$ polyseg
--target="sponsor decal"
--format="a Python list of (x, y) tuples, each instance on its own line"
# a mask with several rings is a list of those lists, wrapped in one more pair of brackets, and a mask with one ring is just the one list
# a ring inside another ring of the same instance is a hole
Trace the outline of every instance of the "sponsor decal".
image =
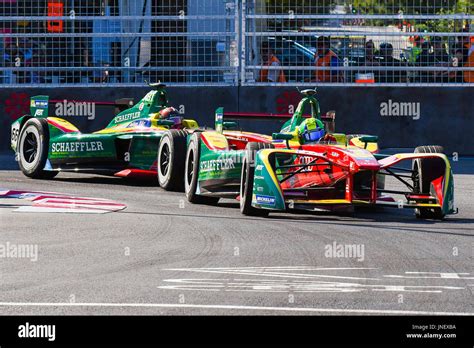
[(224, 118), (223, 112), (223, 108), (221, 107), (216, 110), (215, 121), (215, 128), (216, 132), (221, 133), (223, 132), (223, 116)]
[(85, 152), (104, 151), (103, 145), (101, 141), (95, 141), (91, 142), (69, 142), (53, 143), (51, 146), (52, 153), (65, 152)]
[(31, 106), (33, 107), (46, 108), (48, 107), (48, 101), (44, 100), (32, 100), (31, 102)]
[(151, 127), (152, 123), (151, 124), (151, 120), (142, 119), (131, 122), (127, 127), (127, 128), (140, 127)]
[(380, 105), (380, 115), (383, 117), (410, 117), (414, 120), (420, 119), (421, 114), (421, 110), (420, 102), (395, 102), (390, 99), (386, 102), (382, 102)]
[(37, 109), (35, 112), (34, 117), (39, 116), (43, 116), (44, 112), (44, 109)]
[(220, 159), (212, 160), (202, 161), (200, 165), (200, 171), (203, 172), (215, 172), (224, 170), (228, 170), (235, 169), (235, 165), (234, 160), (233, 158), (222, 158), (224, 159)]
[(202, 139), (205, 145), (210, 149), (224, 150), (227, 149), (227, 145), (228, 145), (226, 140), (225, 137), (218, 133), (212, 132), (207, 132), (202, 134)]
[(261, 195), (256, 195), (256, 200), (257, 204), (268, 205), (275, 206), (276, 200), (277, 199), (273, 196)]
[(59, 117), (71, 116), (82, 117), (86, 117), (90, 120), (95, 119), (96, 110), (94, 102), (68, 102), (67, 100), (63, 100), (63, 102), (59, 102), (55, 104), (55, 115)]
[(135, 112), (133, 113), (126, 114), (122, 115), (118, 115), (114, 120), (114, 123), (120, 123), (126, 121), (134, 120), (135, 119), (140, 118), (141, 114), (140, 112)]
[[(295, 161), (295, 164), (309, 164), (314, 161), (315, 163), (312, 164), (316, 164), (316, 161), (317, 157), (309, 156), (301, 156), (300, 159), (300, 163), (297, 162), (299, 161)], [(306, 172), (312, 172), (315, 168), (316, 167), (317, 169), (317, 166), (310, 165), (305, 168), (300, 170), (301, 173)]]
[(147, 102), (152, 102), (154, 97), (158, 91), (154, 90), (146, 94), (144, 98), (142, 99)]

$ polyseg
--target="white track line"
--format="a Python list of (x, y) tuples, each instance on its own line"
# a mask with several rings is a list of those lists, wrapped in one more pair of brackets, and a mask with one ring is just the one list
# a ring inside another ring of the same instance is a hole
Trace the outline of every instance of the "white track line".
[(327, 313), (354, 314), (371, 314), (394, 315), (453, 315), (474, 316), (474, 313), (460, 312), (439, 312), (421, 311), (399, 310), (356, 309), (342, 309), (320, 308), (288, 307), (245, 306), (231, 305), (209, 305), (187, 304), (168, 304), (146, 303), (58, 303), (46, 303), (16, 302), (0, 302), (0, 306), (29, 307), (109, 307), (122, 308), (126, 307), (139, 308), (161, 308), (182, 309), (186, 308), (193, 309), (214, 309), (237, 310), (271, 311), (292, 312)]

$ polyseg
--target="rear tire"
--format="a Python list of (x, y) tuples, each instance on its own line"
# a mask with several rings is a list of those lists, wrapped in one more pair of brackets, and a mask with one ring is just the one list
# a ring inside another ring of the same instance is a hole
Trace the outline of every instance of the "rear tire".
[(264, 149), (274, 148), (272, 144), (265, 143), (249, 142), (246, 147), (246, 152), (243, 160), (242, 169), (240, 191), (240, 210), (242, 214), (249, 216), (268, 216), (270, 210), (256, 208), (251, 205), (252, 201), (254, 179), (255, 167), (255, 162), (254, 162), (257, 152)]
[(158, 147), (157, 163), (158, 181), (160, 186), (167, 191), (177, 191), (182, 192), (184, 187), (184, 163), (185, 161), (183, 155), (185, 154), (186, 150), (187, 133), (182, 130), (169, 130), (163, 134)]
[(24, 125), (20, 133), (17, 152), (19, 165), (21, 170), (25, 176), (36, 179), (52, 179), (59, 173), (56, 171), (48, 171), (44, 169), (48, 159), (49, 145), (49, 127), (46, 119), (30, 118)]
[(192, 135), (189, 143), (188, 148), (186, 152), (185, 163), (184, 181), (185, 193), (188, 201), (194, 204), (202, 204), (215, 205), (219, 202), (219, 197), (214, 197), (204, 196), (196, 194), (196, 192), (198, 181), (200, 162), (200, 144), (201, 135), (198, 131)]
[[(445, 170), (444, 165), (440, 165), (440, 160), (436, 158), (428, 158), (424, 159), (417, 159), (413, 161), (414, 189), (415, 193), (430, 194), (430, 185), (433, 180), (443, 175)], [(415, 216), (420, 219), (438, 219), (442, 220), (445, 216), (443, 213), (441, 208), (415, 208)], [(420, 146), (415, 148), (414, 153), (444, 153), (444, 147), (436, 145), (430, 145), (428, 146)]]

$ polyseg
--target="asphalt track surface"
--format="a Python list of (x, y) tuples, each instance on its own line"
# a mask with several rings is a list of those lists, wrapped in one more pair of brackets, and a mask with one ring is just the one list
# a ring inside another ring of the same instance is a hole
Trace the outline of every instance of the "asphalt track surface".
[[(474, 314), (474, 159), (462, 159), (454, 164), (456, 205), (460, 212), (441, 222), (416, 220), (411, 210), (391, 209), (375, 212), (358, 212), (353, 216), (340, 216), (326, 213), (308, 214), (271, 214), (269, 218), (250, 218), (241, 215), (235, 202), (231, 200), (221, 201), (217, 207), (188, 204), (181, 193), (166, 192), (150, 183), (129, 182), (123, 179), (89, 175), (60, 173), (53, 181), (31, 180), (22, 175), (9, 155), (0, 156), (3, 169), (0, 173), (0, 189), (60, 192), (80, 196), (112, 199), (128, 206), (125, 210), (100, 215), (35, 213), (13, 212), (25, 202), (18, 199), (0, 200), (0, 243), (38, 245), (38, 261), (9, 257), (0, 259), (0, 314), (127, 314), (164, 315), (179, 314), (193, 315), (204, 314), (248, 315), (261, 314), (306, 315), (383, 314)], [(360, 254), (344, 257), (327, 257), (327, 245), (358, 245)]]

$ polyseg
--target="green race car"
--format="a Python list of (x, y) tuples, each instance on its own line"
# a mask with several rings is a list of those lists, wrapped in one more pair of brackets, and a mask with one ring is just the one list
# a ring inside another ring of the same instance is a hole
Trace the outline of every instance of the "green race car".
[(186, 150), (187, 135), (200, 128), (195, 120), (186, 119), (169, 106), (165, 86), (159, 83), (150, 85), (153, 89), (146, 96), (133, 106), (117, 114), (104, 129), (88, 134), (82, 133), (71, 123), (61, 118), (48, 116), (50, 99), (46, 96), (32, 96), (30, 107), (31, 113), (14, 121), (11, 127), (11, 147), (15, 152), (21, 171), (28, 177), (40, 179), (51, 179), (62, 171), (66, 171), (112, 175), (121, 177), (142, 176), (158, 177), (160, 184), (167, 189), (182, 189), (182, 184), (173, 179), (173, 175), (183, 177), (184, 164), (172, 166), (183, 158)]
[(31, 98), (30, 113), (14, 121), (11, 127), (11, 147), (15, 152), (21, 170), (28, 177), (39, 179), (52, 179), (61, 171), (90, 173), (123, 177), (158, 177), (158, 183), (165, 190), (183, 191), (186, 152), (189, 144), (193, 145), (201, 133), (219, 134), (223, 133), (236, 138), (247, 138), (253, 141), (271, 141), (270, 137), (263, 138), (258, 134), (225, 130), (236, 126), (231, 122), (218, 122), (219, 132), (213, 132), (199, 126), (195, 120), (186, 119), (169, 106), (166, 90), (163, 84), (150, 85), (153, 89), (141, 100), (133, 106), (117, 114), (104, 129), (89, 134), (83, 133), (71, 123), (61, 118), (49, 116), (49, 98), (45, 96), (36, 96)]

